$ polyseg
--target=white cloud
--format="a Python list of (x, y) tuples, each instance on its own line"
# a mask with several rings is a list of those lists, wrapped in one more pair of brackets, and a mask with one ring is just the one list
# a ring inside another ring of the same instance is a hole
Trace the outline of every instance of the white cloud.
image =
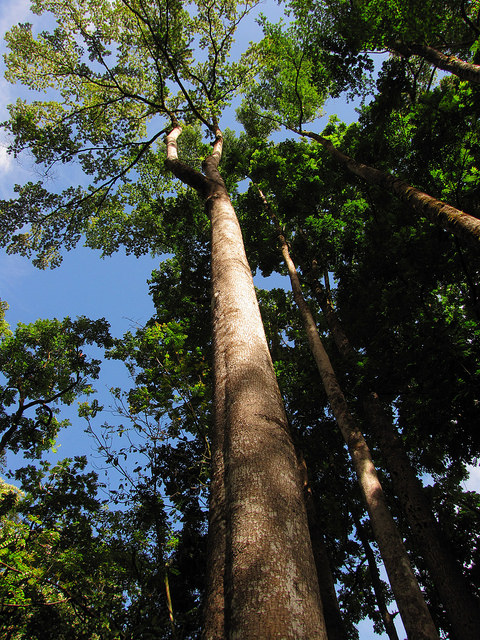
[(475, 491), (480, 493), (480, 466), (476, 466), (468, 465), (467, 467), (469, 474), (469, 478), (464, 484), (465, 489), (469, 491)]

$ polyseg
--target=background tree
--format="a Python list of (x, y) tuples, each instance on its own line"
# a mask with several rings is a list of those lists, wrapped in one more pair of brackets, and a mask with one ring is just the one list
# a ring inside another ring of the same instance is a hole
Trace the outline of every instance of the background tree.
[[(28, 510), (45, 509), (39, 530), (59, 532), (74, 561), (58, 569), (58, 587), (72, 584), (76, 570), (91, 616), (77, 607), (78, 592), (54, 607), (69, 638), (83, 626), (100, 635), (110, 597), (116, 613), (108, 632), (122, 636), (195, 637), (200, 633), (199, 611), (205, 591), (204, 574), (206, 466), (212, 454), (206, 434), (212, 430), (209, 313), (208, 213), (196, 191), (175, 181), (163, 164), (167, 149), (156, 141), (182, 124), (178, 161), (171, 163), (204, 196), (211, 188), (201, 162), (216, 163), (208, 137), (215, 132), (215, 153), (223, 143), (221, 171), (239, 214), (249, 260), (265, 274), (285, 272), (279, 262), (275, 238), (252, 193), (237, 194), (237, 182), (249, 174), (275, 200), (307, 296), (321, 334), (354, 413), (371, 440), (389, 505), (401, 530), (436, 623), (444, 635), (456, 636), (428, 569), (425, 555), (407, 518), (378, 434), (366, 418), (363, 399), (375, 389), (379, 405), (389, 413), (413, 470), (432, 485), (422, 492), (474, 597), (478, 594), (477, 557), (477, 496), (461, 490), (466, 466), (478, 456), (478, 382), (478, 256), (464, 239), (450, 237), (372, 183), (368, 184), (324, 152), (318, 144), (291, 140), (276, 144), (265, 140), (279, 120), (270, 107), (277, 107), (294, 130), (319, 115), (324, 98), (342, 91), (365, 93), (374, 87), (361, 79), (372, 60), (351, 42), (364, 34), (341, 32), (338, 11), (346, 9), (345, 24), (360, 9), (359, 25), (374, 4), (323, 3), (316, 15), (332, 45), (318, 47), (319, 29), (307, 18), (295, 27), (296, 42), (279, 27), (265, 25), (268, 38), (251, 54), (265, 57), (262, 91), (255, 97), (265, 117), (247, 101), (242, 117), (248, 134), (237, 139), (229, 132), (219, 133), (216, 120), (235, 87), (242, 90), (258, 66), (224, 65), (237, 17), (231, 5), (198, 3), (198, 12), (185, 13), (179, 4), (95, 3), (85, 1), (35, 3), (62, 16), (58, 30), (40, 35), (25, 25), (11, 32), (10, 73), (41, 89), (49, 87), (48, 101), (16, 104), (9, 123), (14, 154), (31, 148), (41, 170), (82, 164), (87, 178), (61, 193), (45, 183), (18, 188), (19, 199), (3, 203), (3, 244), (32, 256), (41, 267), (59, 262), (62, 247), (71, 247), (83, 233), (89, 245), (110, 254), (122, 247), (135, 254), (168, 250), (176, 255), (152, 277), (157, 313), (147, 326), (116, 341), (111, 356), (125, 361), (135, 382), (130, 392), (116, 391), (120, 425), (110, 418), (103, 430), (97, 426), (98, 406), (82, 407), (109, 466), (110, 503), (119, 503), (112, 514), (92, 504), (83, 511), (94, 532), (79, 528), (69, 542), (63, 530), (79, 513), (65, 483), (65, 498), (52, 505), (44, 494), (7, 517), (16, 524), (28, 524)], [(321, 137), (349, 156), (396, 175), (477, 218), (477, 99), (475, 86), (450, 77), (437, 84), (423, 59), (391, 57), (383, 65), (372, 101), (349, 128), (333, 118)], [(380, 625), (381, 619), (362, 551), (368, 543), (378, 557), (345, 464), (344, 446), (332, 428), (332, 418), (290, 298), (278, 291), (261, 294), (263, 321), (300, 459), (305, 458), (317, 521), (310, 534), (326, 547), (349, 637), (355, 637), (354, 623), (366, 613)], [(342, 359), (315, 299), (321, 274), (327, 307), (335, 311), (352, 347), (352, 355)], [(432, 17), (444, 43), (463, 33), (453, 2)], [(30, 576), (48, 575), (48, 555), (36, 550), (32, 537), (31, 556), (23, 558)], [(54, 600), (37, 598), (22, 614), (40, 619)], [(89, 562), (98, 563), (96, 531), (102, 531), (107, 542), (102, 576)], [(42, 470), (21, 472), (25, 489), (34, 496)], [(110, 590), (96, 602), (91, 598), (93, 577)], [(377, 15), (388, 22), (395, 6), (390, 3)], [(454, 53), (472, 61), (469, 43)], [(51, 593), (38, 576), (39, 593)], [(56, 102), (53, 87), (61, 86), (63, 94)], [(399, 23), (408, 18), (398, 6)], [(358, 531), (352, 513), (367, 536)]]
[(407, 64), (415, 63), (409, 58), (417, 56), (438, 68), (473, 82), (480, 82), (480, 70), (476, 56), (480, 32), (479, 23), (479, 7), (477, 1), (452, 0), (441, 2), (433, 0), (420, 4), (413, 1), (403, 3), (387, 0), (380, 2), (363, 1), (347, 2), (341, 0), (309, 1), (295, 0), (292, 4), (293, 12), (307, 28), (310, 35), (309, 46), (314, 56), (320, 57), (319, 51), (327, 51), (330, 58), (342, 54), (354, 59), (362, 52), (388, 50), (405, 57)]
[(92, 393), (90, 381), (98, 377), (101, 360), (88, 358), (82, 349), (86, 345), (108, 346), (111, 342), (108, 323), (104, 320), (92, 321), (86, 318), (79, 318), (73, 321), (67, 318), (62, 321), (56, 320), (41, 320), (29, 325), (18, 325), (15, 331), (3, 336), (0, 343), (0, 365), (4, 380), (2, 391), (0, 411), (0, 454), (8, 449), (16, 453), (20, 451), (34, 457), (54, 446), (56, 435), (60, 427), (68, 425), (68, 421), (59, 424), (54, 414), (59, 412), (55, 406), (61, 403), (71, 404), (78, 395)]
[[(78, 159), (84, 171), (96, 175), (88, 190), (68, 189), (61, 195), (48, 194), (40, 184), (27, 186), (6, 208), (11, 230), (31, 223), (34, 233), (21, 234), (11, 250), (38, 251), (37, 262), (42, 265), (63, 244), (70, 248), (95, 220), (101, 207), (111, 218), (120, 202), (112, 189), (167, 130), (167, 166), (180, 180), (197, 189), (205, 200), (212, 227), (213, 318), (216, 424), (212, 440), (213, 458), (211, 545), (212, 571), (208, 584), (214, 585), (215, 607), (207, 607), (206, 637), (222, 636), (230, 627), (245, 636), (272, 633), (320, 637), (324, 635), (320, 603), (296, 461), (284, 411), (267, 348), (241, 234), (218, 168), (224, 139), (217, 123), (221, 110), (250, 73), (248, 65), (226, 62), (236, 26), (252, 5), (198, 3), (190, 15), (179, 3), (122, 2), (115, 3), (57, 2), (36, 5), (51, 10), (59, 25), (54, 33), (33, 38), (30, 28), (23, 26), (11, 31), (9, 69), (13, 77), (39, 89), (52, 85), (63, 94), (63, 103), (27, 105), (27, 112), (35, 124), (25, 141), (22, 103), (12, 110), (10, 129), (17, 141), (13, 146), (18, 151), (26, 144), (35, 151), (38, 163)], [(202, 164), (206, 175), (178, 160), (176, 140), (181, 131), (180, 119), (205, 125), (216, 141)], [(40, 219), (17, 217), (26, 199), (33, 198), (42, 212)], [(155, 116), (164, 116), (164, 126), (145, 142), (146, 123)], [(259, 628), (255, 612), (268, 606), (270, 630)], [(271, 468), (259, 459), (258, 448), (268, 447)], [(206, 56), (206, 62), (196, 62), (192, 56), (194, 45)], [(274, 513), (279, 521), (292, 521), (291, 531), (274, 525)], [(297, 607), (292, 608), (292, 591), (300, 593)], [(288, 558), (280, 560), (272, 548), (282, 549)], [(90, 65), (78, 43), (80, 38), (89, 54)], [(112, 65), (108, 47), (116, 44)], [(259, 589), (251, 590), (252, 571)], [(174, 96), (168, 88), (173, 84), (179, 92)], [(80, 224), (69, 228), (74, 216)], [(279, 493), (286, 497), (283, 503), (276, 500)]]

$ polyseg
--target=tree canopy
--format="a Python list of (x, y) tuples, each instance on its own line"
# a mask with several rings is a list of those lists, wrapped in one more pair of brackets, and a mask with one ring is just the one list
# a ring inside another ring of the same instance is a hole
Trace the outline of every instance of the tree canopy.
[[(480, 619), (480, 493), (464, 489), (469, 470), (479, 459), (480, 266), (478, 45), (480, 34), (480, 7), (478, 1), (423, 2), (316, 0), (284, 2), (284, 19), (275, 21), (268, 3), (201, 0), (187, 4), (173, 0), (32, 0), (32, 22), (14, 25), (6, 35), (5, 78), (21, 90), (3, 126), (13, 158), (31, 157), (38, 177), (16, 186), (0, 204), (0, 244), (6, 252), (28, 258), (40, 269), (61, 267), (62, 257), (80, 243), (109, 257), (119, 251), (152, 257), (150, 291), (155, 311), (149, 322), (120, 336), (112, 335), (107, 319), (54, 318), (8, 327), (8, 304), (1, 304), (0, 519), (0, 630), (8, 639), (81, 638), (113, 639), (266, 637), (363, 639), (356, 626), (368, 616), (376, 632), (399, 638), (401, 617), (409, 638), (475, 639)], [(389, 520), (412, 568), (412, 590), (400, 595), (392, 567), (405, 563), (397, 548), (388, 548), (368, 495), (374, 472), (362, 485), (361, 466), (374, 463)], [(64, 460), (53, 454), (74, 421), (85, 428), (101, 462), (93, 466), (86, 450)], [(111, 400), (92, 388), (104, 362), (124, 363), (130, 383), (111, 382)], [(325, 126), (319, 118), (336, 98), (356, 101), (358, 118), (349, 124), (332, 114)], [(238, 29), (255, 15), (262, 34), (255, 43), (236, 43)], [(304, 326), (315, 331), (329, 365), (317, 366)], [(257, 290), (259, 319), (250, 272), (274, 277), (274, 288)], [(378, 570), (389, 553), (392, 559), (387, 583)], [(362, 460), (356, 446), (361, 440), (370, 453)], [(279, 278), (290, 272), (294, 293)], [(78, 418), (66, 409), (78, 403)], [(416, 588), (419, 609), (410, 605)]]

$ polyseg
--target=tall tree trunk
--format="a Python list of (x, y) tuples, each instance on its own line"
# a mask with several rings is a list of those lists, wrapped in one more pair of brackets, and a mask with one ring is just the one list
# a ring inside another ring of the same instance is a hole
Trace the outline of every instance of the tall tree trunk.
[(335, 584), (326, 547), (323, 541), (323, 533), (316, 510), (315, 503), (309, 483), (306, 462), (301, 454), (297, 452), (304, 493), (310, 534), (319, 583), (328, 640), (348, 640), (347, 631), (342, 616), (335, 588)]
[[(480, 626), (480, 604), (475, 597), (458, 564), (454, 559), (442, 532), (434, 517), (421, 483), (406, 453), (405, 449), (391, 418), (385, 410), (376, 392), (371, 392), (363, 401), (365, 414), (380, 448), (396, 494), (426, 565), (427, 569), (445, 609), (456, 638), (464, 640), (476, 640)], [(340, 354), (350, 363), (357, 362), (357, 355), (337, 317), (326, 291), (319, 281), (316, 264), (312, 270), (312, 290), (319, 303)]]
[[(211, 640), (223, 638), (248, 640), (267, 639), (327, 639), (297, 462), (258, 307), (251, 273), (245, 254), (239, 224), (218, 169), (223, 143), (221, 132), (216, 127), (213, 153), (205, 160), (202, 175), (178, 161), (176, 141), (182, 130), (177, 125), (167, 137), (167, 166), (177, 177), (197, 190), (205, 200), (212, 226), (212, 289), (216, 430), (212, 443), (212, 457), (217, 460), (215, 473), (224, 479), (216, 479), (216, 499), (222, 503), (223, 523), (212, 530), (211, 535), (217, 537), (209, 544), (223, 547), (223, 566), (224, 618), (222, 631), (218, 632), (218, 619), (212, 629), (205, 628), (204, 638)], [(218, 585), (221, 581), (218, 576), (219, 561), (209, 571), (209, 580)], [(218, 587), (214, 599), (221, 600)], [(207, 613), (215, 605), (207, 603)], [(211, 514), (210, 523), (218, 515)], [(223, 453), (215, 450), (222, 445)]]
[(373, 551), (369, 542), (367, 536), (358, 516), (354, 513), (352, 513), (353, 518), (357, 532), (357, 535), (364, 549), (365, 557), (366, 557), (378, 608), (381, 615), (385, 630), (390, 640), (399, 640), (392, 616), (389, 612), (384, 598), (382, 584), (380, 575)]
[(300, 281), (284, 235), (263, 193), (258, 190), (275, 223), (283, 257), (289, 274), (294, 298), (302, 317), (308, 341), (325, 389), (334, 416), (348, 448), (370, 518), (375, 536), (406, 631), (410, 640), (440, 639), (412, 569), (401, 537), (391, 515), (367, 445), (363, 436), (348, 408), (346, 400), (339, 384), (327, 353), (324, 348), (311, 312), (302, 294)]
[(373, 429), (390, 475), (396, 495), (405, 514), (416, 544), (419, 548), (440, 599), (444, 606), (456, 640), (478, 640), (480, 625), (480, 605), (464, 576), (460, 567), (455, 560), (440, 528), (434, 517), (421, 483), (413, 468), (391, 419), (386, 413), (377, 394), (373, 391), (364, 401), (365, 413)]
[(425, 193), (394, 176), (383, 172), (373, 167), (358, 162), (338, 149), (327, 139), (317, 133), (297, 130), (292, 128), (291, 130), (301, 135), (309, 137), (320, 144), (344, 167), (370, 184), (379, 186), (390, 192), (406, 203), (416, 211), (430, 219), (434, 223), (442, 227), (468, 242), (473, 243), (478, 247), (480, 242), (480, 220)]
[(395, 41), (388, 46), (392, 50), (407, 58), (413, 55), (420, 56), (438, 68), (451, 73), (457, 76), (462, 80), (480, 83), (480, 65), (467, 62), (451, 54), (444, 54), (436, 49), (424, 44), (414, 43), (406, 43), (399, 41)]
[[(225, 474), (224, 453), (225, 440), (224, 435), (225, 414), (220, 405), (215, 411), (213, 429), (210, 439), (211, 457), (211, 471), (209, 501), (209, 518), (207, 548), (207, 576), (205, 594), (204, 621), (202, 640), (216, 640), (225, 637), (225, 605), (224, 582), (226, 546), (226, 510), (224, 478)], [(217, 359), (214, 366), (214, 388), (224, 388), (226, 375), (225, 365), (222, 359)]]

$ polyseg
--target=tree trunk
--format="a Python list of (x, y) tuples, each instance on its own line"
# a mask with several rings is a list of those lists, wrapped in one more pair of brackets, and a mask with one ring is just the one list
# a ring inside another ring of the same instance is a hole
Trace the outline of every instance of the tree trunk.
[[(453, 558), (439, 526), (434, 517), (422, 486), (408, 457), (390, 416), (386, 412), (377, 393), (371, 392), (363, 401), (366, 417), (376, 438), (392, 481), (395, 492), (426, 565), (427, 569), (445, 609), (456, 638), (464, 640), (476, 640), (480, 626), (480, 604), (473, 594), (458, 564)], [(317, 278), (313, 278), (312, 289), (319, 303), (340, 354), (350, 363), (357, 362), (356, 354), (337, 317), (327, 293)], [(317, 268), (314, 264), (313, 275)]]
[(334, 580), (326, 547), (323, 541), (323, 532), (320, 525), (311, 488), (308, 481), (307, 467), (303, 455), (298, 454), (300, 469), (304, 492), (310, 534), (319, 583), (328, 640), (348, 640), (347, 631), (345, 627), (337, 597)]
[(437, 199), (409, 185), (402, 180), (370, 166), (358, 162), (338, 149), (327, 139), (316, 133), (290, 129), (298, 134), (309, 137), (323, 146), (344, 167), (370, 184), (379, 186), (390, 192), (406, 203), (416, 211), (430, 219), (434, 223), (442, 227), (471, 244), (474, 243), (478, 248), (480, 241), (480, 220)]
[(453, 557), (441, 530), (434, 517), (421, 483), (417, 477), (403, 446), (400, 438), (389, 417), (382, 406), (378, 394), (371, 392), (364, 402), (365, 412), (375, 433), (398, 499), (409, 524), (416, 544), (419, 548), (440, 599), (443, 604), (456, 639), (461, 640), (478, 640), (480, 625), (480, 605), (464, 576), (460, 567)]
[[(302, 294), (300, 281), (285, 238), (276, 218), (274, 218), (284, 260), (286, 264), (291, 282), (293, 295), (302, 317), (308, 341), (325, 389), (330, 405), (338, 426), (347, 445), (368, 511), (374, 533), (406, 631), (410, 640), (439, 640), (439, 636), (423, 597), (412, 569), (400, 535), (391, 515), (367, 445), (363, 436), (348, 408), (346, 400), (337, 379), (329, 358), (322, 344), (313, 316)], [(258, 190), (272, 218), (273, 214), (262, 192)]]
[(388, 610), (383, 593), (383, 589), (380, 574), (373, 551), (371, 547), (364, 529), (359, 519), (356, 514), (352, 513), (358, 537), (364, 549), (365, 557), (366, 557), (378, 608), (381, 615), (385, 630), (390, 640), (399, 640), (392, 616)]
[[(297, 461), (266, 340), (255, 294), (252, 276), (245, 254), (239, 224), (218, 169), (223, 143), (221, 132), (215, 128), (216, 138), (212, 155), (203, 163), (204, 176), (185, 165), (177, 159), (176, 141), (182, 129), (176, 126), (167, 137), (167, 167), (184, 182), (195, 188), (205, 199), (212, 226), (212, 289), (216, 430), (212, 443), (212, 456), (216, 461), (217, 499), (223, 502), (223, 524), (212, 529), (210, 547), (223, 547), (224, 622), (220, 636), (217, 624), (203, 631), (207, 640), (310, 639), (327, 640)], [(209, 567), (209, 581), (219, 584), (220, 561)], [(215, 605), (207, 604), (207, 613)], [(211, 514), (210, 522), (219, 516)], [(223, 445), (223, 453), (216, 450)], [(219, 601), (218, 588), (215, 598)]]
[(480, 83), (480, 66), (472, 63), (467, 62), (453, 55), (447, 55), (427, 45), (415, 43), (404, 43), (400, 41), (395, 41), (388, 46), (392, 50), (407, 58), (413, 55), (420, 56), (438, 68), (451, 73), (457, 76), (462, 80)]
[[(211, 459), (211, 472), (209, 498), (209, 518), (207, 548), (207, 575), (205, 592), (204, 623), (202, 634), (202, 640), (219, 640), (225, 637), (225, 605), (224, 582), (226, 543), (226, 511), (224, 477), (225, 473), (224, 456), (224, 434), (225, 414), (219, 406), (214, 415), (213, 431), (210, 437)], [(224, 364), (220, 358), (214, 365), (214, 382), (215, 388), (222, 388), (225, 383), (226, 372)]]

